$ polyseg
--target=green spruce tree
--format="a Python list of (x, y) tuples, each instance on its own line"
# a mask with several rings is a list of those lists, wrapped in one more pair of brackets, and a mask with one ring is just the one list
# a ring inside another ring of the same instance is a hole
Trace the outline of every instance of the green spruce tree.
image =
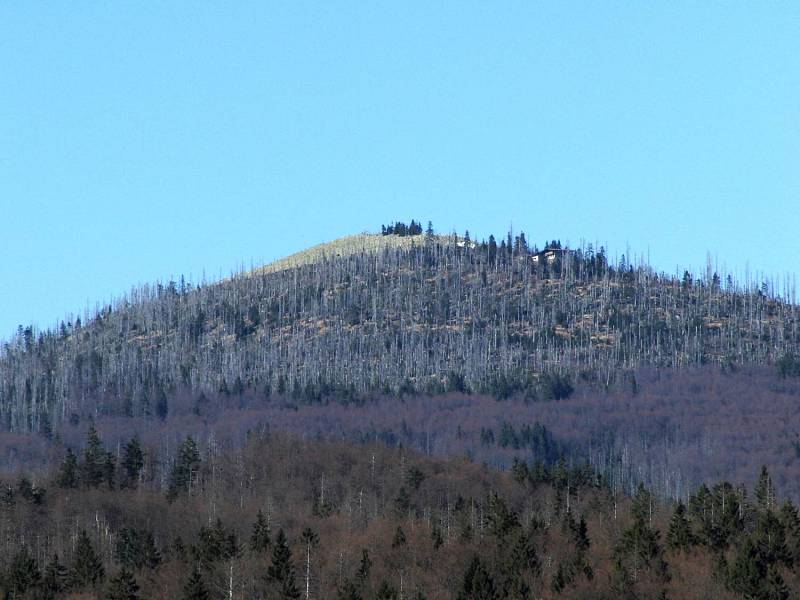
[(138, 593), (140, 589), (132, 572), (123, 568), (117, 575), (110, 580), (105, 596), (105, 600), (139, 600), (140, 597)]
[(43, 600), (49, 600), (58, 596), (66, 590), (69, 582), (69, 573), (66, 567), (60, 562), (58, 554), (54, 554), (45, 569), (41, 587)]
[(90, 425), (87, 435), (87, 444), (83, 454), (83, 460), (80, 467), (80, 478), (83, 485), (90, 488), (96, 488), (103, 482), (105, 473), (105, 466), (107, 458), (107, 454), (104, 448), (94, 425)]
[(476, 555), (472, 560), (465, 574), (462, 589), (458, 596), (458, 600), (499, 600), (493, 579), (485, 566)]
[(144, 454), (138, 436), (134, 436), (125, 446), (121, 465), (122, 469), (121, 488), (133, 488), (137, 487), (140, 475), (144, 465)]
[(399, 548), (405, 546), (407, 542), (407, 539), (405, 534), (400, 526), (397, 526), (393, 539), (391, 547), (394, 549)]
[(767, 572), (767, 579), (764, 591), (761, 597), (765, 600), (788, 600), (791, 596), (790, 591), (780, 572), (779, 568), (775, 565), (771, 565)]
[(623, 531), (619, 541), (614, 548), (614, 559), (621, 572), (636, 573), (643, 569), (649, 569), (656, 577), (665, 582), (670, 578), (667, 564), (663, 557), (663, 549), (660, 544), (660, 532), (651, 526), (653, 501), (650, 491), (640, 485), (632, 501), (631, 512), (633, 519), (632, 524)]
[(747, 598), (761, 598), (767, 572), (767, 566), (763, 560), (755, 544), (751, 539), (747, 538), (739, 549), (734, 560), (729, 569), (728, 584), (731, 590)]
[(26, 591), (31, 590), (39, 584), (41, 576), (35, 560), (31, 556), (26, 546), (23, 546), (14, 556), (9, 567), (7, 577), (7, 586), (12, 592), (12, 598), (21, 598), (26, 597)]
[(103, 465), (103, 482), (109, 490), (114, 490), (116, 486), (116, 459), (112, 453), (106, 453)]
[(95, 551), (86, 531), (82, 530), (77, 541), (73, 560), (70, 572), (70, 581), (71, 585), (77, 588), (85, 588), (95, 586), (103, 580), (104, 576), (104, 569), (100, 560)]
[(77, 488), (79, 480), (77, 458), (74, 452), (70, 449), (67, 449), (67, 454), (61, 467), (57, 480), (58, 486), (65, 489), (72, 489)]
[(114, 551), (115, 558), (118, 564), (124, 569), (134, 569), (138, 567), (139, 557), (139, 536), (137, 531), (131, 528), (124, 527), (120, 529), (117, 535)]
[(197, 565), (195, 565), (184, 587), (181, 600), (210, 600), (210, 595), (208, 590), (206, 587), (201, 574)]
[(357, 581), (363, 586), (369, 579), (372, 565), (372, 561), (366, 548), (365, 547), (362, 551), (361, 561), (356, 576)]
[(399, 594), (396, 588), (392, 584), (385, 580), (382, 580), (375, 594), (375, 600), (399, 600)]
[(139, 554), (138, 567), (141, 568), (155, 569), (161, 564), (162, 560), (161, 554), (155, 542), (154, 535), (150, 532), (142, 529), (139, 533)]
[(195, 442), (191, 436), (187, 436), (179, 448), (177, 457), (170, 476), (167, 498), (171, 502), (183, 493), (187, 493), (195, 483), (197, 473), (201, 464), (199, 451)]
[(346, 578), (337, 588), (336, 600), (364, 600), (358, 588), (352, 580)]
[(671, 518), (668, 529), (666, 539), (666, 544), (668, 548), (674, 551), (688, 551), (696, 542), (695, 538), (691, 530), (690, 524), (686, 515), (686, 506), (680, 501), (676, 507)]
[(283, 529), (279, 529), (273, 549), (271, 564), (267, 571), (266, 579), (274, 598), (281, 600), (296, 600), (301, 596), (295, 580), (295, 567), (292, 561), (292, 553)]
[(782, 506), (779, 513), (779, 518), (785, 532), (787, 546), (794, 564), (800, 564), (800, 515), (796, 506), (790, 501), (786, 501)]
[(204, 567), (210, 567), (214, 562), (229, 560), (238, 554), (238, 546), (235, 534), (225, 529), (220, 519), (217, 519), (213, 527), (201, 527), (198, 537), (198, 542), (193, 550), (196, 557)]
[(250, 547), (253, 552), (258, 553), (263, 553), (267, 551), (271, 543), (269, 524), (264, 516), (263, 512), (259, 509), (255, 525), (254, 523), (250, 541)]

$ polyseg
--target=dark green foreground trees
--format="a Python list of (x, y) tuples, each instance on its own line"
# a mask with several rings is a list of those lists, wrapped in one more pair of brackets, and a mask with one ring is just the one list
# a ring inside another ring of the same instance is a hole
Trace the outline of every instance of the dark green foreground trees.
[[(6, 486), (0, 505), (0, 545), (13, 551), (0, 557), (0, 598), (66, 598), (69, 593), (88, 598), (127, 599), (166, 597), (190, 600), (267, 597), (288, 600), (308, 597), (366, 600), (443, 598), (453, 600), (590, 598), (791, 598), (800, 591), (800, 516), (794, 503), (777, 499), (769, 472), (763, 469), (750, 495), (744, 487), (724, 482), (698, 488), (686, 503), (665, 504), (641, 486), (630, 498), (615, 492), (589, 470), (560, 461), (551, 468), (518, 462), (508, 474), (463, 461), (437, 461), (380, 445), (338, 444), (253, 433), (244, 448), (225, 451), (200, 446), (192, 439), (183, 439), (170, 462), (172, 477), (153, 480), (130, 477), (122, 459), (111, 478), (92, 479), (85, 464), (106, 453), (99, 436), (91, 431), (86, 444), (92, 451), (71, 454), (51, 480)], [(62, 476), (73, 468), (79, 474), (75, 486)], [(319, 500), (324, 475), (325, 501)], [(137, 479), (136, 487), (118, 483)]]

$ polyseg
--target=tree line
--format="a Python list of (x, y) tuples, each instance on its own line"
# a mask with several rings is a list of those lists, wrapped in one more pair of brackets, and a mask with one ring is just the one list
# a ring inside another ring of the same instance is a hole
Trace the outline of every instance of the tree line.
[[(396, 222), (381, 226), (381, 234), (385, 236), (390, 235), (394, 235), (402, 237), (421, 235), (423, 232), (421, 224), (412, 219), (408, 225), (403, 222)], [(429, 222), (427, 230), (428, 235), (433, 235), (433, 225)]]

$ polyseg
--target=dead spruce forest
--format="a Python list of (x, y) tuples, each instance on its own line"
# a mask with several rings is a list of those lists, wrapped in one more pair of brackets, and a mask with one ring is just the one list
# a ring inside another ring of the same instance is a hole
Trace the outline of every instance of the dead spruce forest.
[(704, 273), (665, 274), (625, 257), (611, 259), (601, 247), (570, 248), (553, 239), (538, 247), (520, 233), (478, 242), (465, 235), (440, 235), (414, 221), (383, 226), (382, 234), (350, 236), (213, 283), (180, 281), (143, 286), (45, 331), (23, 326), (0, 350), (0, 586), (5, 598), (498, 598), (788, 598), (800, 592), (800, 522), (795, 505), (800, 496), (800, 314), (790, 282), (738, 280), (709, 266)]

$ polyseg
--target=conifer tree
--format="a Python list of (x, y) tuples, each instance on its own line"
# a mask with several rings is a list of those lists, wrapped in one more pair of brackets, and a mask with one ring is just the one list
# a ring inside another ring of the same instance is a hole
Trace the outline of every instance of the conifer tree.
[(87, 487), (96, 488), (103, 482), (104, 478), (107, 455), (94, 425), (91, 424), (87, 433), (87, 444), (83, 454), (83, 459), (80, 470), (80, 476), (82, 484)]
[(58, 554), (54, 554), (45, 569), (44, 575), (41, 586), (44, 598), (54, 598), (66, 590), (69, 580), (69, 573), (66, 567), (60, 562)]
[(563, 563), (559, 562), (556, 569), (551, 579), (550, 588), (556, 594), (560, 594), (566, 587), (568, 583), (568, 578)]
[(588, 530), (586, 521), (583, 515), (577, 523), (573, 521), (573, 527), (571, 528), (572, 540), (578, 553), (585, 554), (589, 549), (591, 544), (588, 535)]
[(434, 550), (438, 550), (442, 546), (444, 542), (441, 530), (437, 523), (434, 523), (431, 530), (431, 538), (433, 542), (433, 546)]
[(772, 511), (768, 511), (760, 514), (756, 525), (756, 529), (752, 537), (760, 557), (766, 564), (775, 564), (779, 563), (789, 567), (793, 565), (792, 555), (786, 543), (785, 531), (781, 522)]
[(161, 563), (161, 556), (151, 532), (143, 530), (135, 530), (131, 528), (123, 528), (118, 532), (115, 548), (115, 557), (118, 563), (125, 569), (132, 570), (144, 568), (153, 569)]
[(680, 551), (688, 551), (696, 542), (695, 538), (691, 530), (690, 524), (686, 516), (686, 506), (680, 501), (675, 509), (668, 528), (666, 539), (666, 544), (671, 550)]
[(116, 459), (112, 453), (106, 453), (102, 468), (102, 481), (106, 484), (107, 488), (111, 490), (115, 489), (116, 481)]
[(790, 591), (777, 566), (771, 565), (767, 572), (767, 579), (763, 595), (764, 600), (788, 600), (790, 597)]
[(137, 486), (140, 474), (144, 464), (144, 456), (138, 436), (134, 436), (125, 446), (121, 463), (122, 471), (121, 488), (134, 488)]
[(400, 526), (397, 526), (393, 539), (392, 544), (392, 548), (398, 548), (406, 545), (407, 541), (405, 534)]
[(269, 524), (264, 516), (263, 512), (259, 509), (250, 540), (250, 546), (251, 550), (257, 553), (262, 553), (267, 551), (271, 543)]
[(386, 580), (382, 580), (380, 585), (377, 590), (375, 596), (375, 600), (399, 600), (399, 595), (397, 589), (393, 586)]
[(520, 531), (516, 540), (510, 548), (501, 570), (504, 576), (502, 587), (503, 597), (525, 600), (531, 597), (531, 590), (525, 577), (529, 575), (538, 576), (540, 572), (539, 561), (532, 543), (529, 537)]
[(610, 590), (613, 594), (612, 598), (623, 600), (637, 600), (638, 596), (634, 592), (634, 580), (626, 565), (619, 561), (615, 560), (609, 583)]
[(746, 538), (736, 555), (735, 559), (729, 570), (728, 584), (731, 589), (747, 598), (758, 598), (761, 594), (767, 571), (767, 566), (762, 559), (756, 546), (750, 538)]
[(696, 493), (692, 495), (689, 501), (689, 513), (695, 518), (704, 522), (711, 511), (711, 505), (713, 501), (711, 493), (706, 484), (701, 484)]
[(213, 527), (201, 527), (198, 538), (198, 542), (194, 549), (195, 554), (197, 558), (202, 564), (207, 566), (217, 561), (226, 560), (234, 557), (238, 552), (238, 546), (235, 534), (225, 530), (220, 519), (217, 519)]
[(196, 475), (200, 467), (200, 456), (195, 442), (191, 436), (187, 436), (179, 449), (175, 464), (171, 473), (167, 497), (170, 501), (174, 501), (180, 494), (188, 492), (194, 483)]
[(633, 522), (627, 529), (623, 530), (621, 537), (614, 549), (614, 557), (618, 567), (622, 571), (635, 573), (642, 568), (649, 568), (663, 581), (669, 581), (669, 576), (667, 564), (663, 558), (663, 550), (659, 542), (660, 532), (650, 526), (652, 506), (652, 497), (650, 492), (640, 485), (632, 501), (631, 508)]
[(182, 600), (209, 600), (210, 596), (209, 592), (205, 585), (198, 567), (199, 566), (195, 565), (184, 587), (183, 591)]
[(173, 541), (171, 546), (171, 550), (176, 559), (180, 561), (185, 562), (187, 558), (187, 550), (185, 545), (181, 537), (177, 536)]
[(337, 593), (336, 600), (364, 600), (357, 586), (349, 579), (345, 579), (341, 585), (337, 586)]
[(651, 522), (652, 510), (652, 503), (653, 501), (651, 492), (645, 488), (643, 484), (640, 483), (634, 496), (631, 505), (631, 514), (634, 520), (640, 520), (649, 524)]
[(363, 585), (368, 581), (371, 570), (372, 565), (372, 561), (370, 558), (368, 550), (365, 547), (362, 551), (362, 554), (360, 563), (359, 568), (357, 572), (356, 577), (360, 584)]
[(35, 560), (31, 556), (26, 546), (23, 546), (15, 555), (10, 564), (7, 575), (8, 585), (13, 594), (13, 598), (25, 596), (26, 592), (39, 584), (41, 576)]
[(531, 538), (521, 531), (518, 536), (517, 540), (511, 549), (511, 555), (513, 563), (522, 571), (529, 573), (535, 577), (539, 576), (541, 572), (541, 563)]
[(530, 587), (522, 575), (516, 572), (510, 572), (506, 574), (505, 584), (502, 589), (502, 598), (512, 598), (515, 600), (533, 600), (532, 592)]
[(512, 466), (511, 470), (512, 476), (516, 482), (520, 484), (524, 484), (528, 480), (529, 476), (529, 472), (528, 465), (523, 461), (521, 461), (515, 456)]
[(19, 480), (17, 484), (17, 491), (22, 498), (28, 501), (32, 501), (34, 494), (34, 490), (33, 485), (29, 479), (23, 475)]
[(100, 560), (95, 551), (86, 531), (82, 530), (77, 541), (73, 561), (70, 572), (70, 581), (72, 585), (78, 588), (84, 588), (94, 586), (104, 579), (104, 569)]
[(148, 531), (140, 531), (139, 536), (139, 555), (138, 568), (144, 567), (150, 569), (155, 569), (161, 563), (162, 559), (161, 553), (156, 545), (155, 540), (152, 533)]
[(77, 488), (79, 479), (78, 476), (78, 469), (77, 458), (75, 454), (71, 449), (67, 449), (67, 454), (63, 462), (57, 479), (57, 483), (61, 488), (70, 489)]
[(422, 470), (415, 466), (414, 466), (409, 469), (406, 477), (406, 481), (409, 486), (414, 490), (419, 490), (420, 486), (425, 479), (425, 475)]
[(800, 564), (800, 516), (796, 507), (791, 501), (786, 501), (782, 506), (779, 513), (779, 518), (785, 532), (787, 546), (792, 559), (795, 564)]
[(134, 529), (125, 527), (118, 532), (115, 547), (115, 559), (124, 570), (126, 568), (131, 569), (136, 568), (139, 558), (139, 539), (138, 532)]
[(395, 509), (396, 515), (400, 518), (407, 516), (411, 506), (411, 501), (409, 493), (405, 486), (401, 486), (398, 495), (395, 499)]
[(164, 421), (168, 415), (169, 409), (168, 401), (166, 393), (162, 387), (159, 387), (157, 393), (156, 406), (155, 408), (157, 417), (162, 421)]
[(140, 597), (138, 593), (140, 589), (133, 574), (128, 570), (123, 568), (118, 574), (109, 581), (108, 589), (105, 596), (106, 600), (139, 600)]
[(458, 596), (458, 600), (499, 600), (493, 580), (485, 566), (476, 555), (472, 560), (465, 574), (462, 589)]
[(492, 534), (501, 540), (513, 531), (519, 528), (519, 522), (517, 514), (509, 508), (504, 499), (495, 493), (489, 495), (488, 504), (488, 527)]
[(283, 529), (279, 529), (273, 549), (271, 565), (268, 568), (266, 578), (267, 582), (273, 591), (274, 597), (283, 600), (295, 600), (300, 598), (300, 592), (296, 585), (295, 576), (295, 567), (292, 562), (292, 554), (285, 534)]

